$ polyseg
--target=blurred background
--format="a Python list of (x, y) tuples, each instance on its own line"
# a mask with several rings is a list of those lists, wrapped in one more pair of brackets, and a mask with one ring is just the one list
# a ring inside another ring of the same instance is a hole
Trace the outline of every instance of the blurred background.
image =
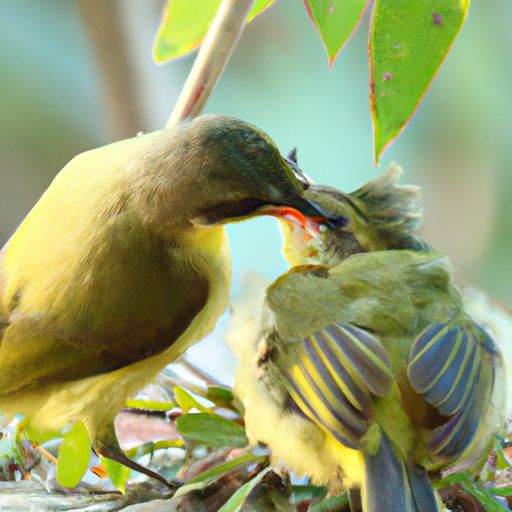
[[(424, 237), (451, 257), (461, 278), (481, 287), (505, 303), (512, 304), (512, 202), (507, 194), (512, 190), (512, 108), (511, 96), (512, 3), (508, 0), (494, 0), (492, 9), (484, 2), (473, 2), (468, 20), (427, 96), (401, 137), (385, 153), (379, 170), (373, 166), (372, 132), (368, 101), (367, 16), (330, 71), (322, 45), (308, 18), (302, 1), (279, 0), (276, 5), (249, 24), (205, 111), (233, 115), (258, 125), (275, 140), (284, 154), (297, 145), (300, 167), (316, 180), (351, 192), (395, 160), (407, 171), (402, 181), (423, 187)], [(158, 67), (152, 62), (151, 51), (164, 0), (17, 0), (0, 2), (0, 158), (0, 247), (4, 243), (59, 170), (77, 153), (118, 139), (161, 128), (166, 123), (195, 55)], [(273, 219), (259, 219), (229, 227), (234, 265), (233, 296), (239, 295), (244, 274), (256, 270), (272, 280), (287, 268), (280, 254), (279, 230)], [(221, 347), (226, 321), (222, 319), (215, 334), (191, 351), (192, 360), (229, 382), (234, 359), (227, 348)]]

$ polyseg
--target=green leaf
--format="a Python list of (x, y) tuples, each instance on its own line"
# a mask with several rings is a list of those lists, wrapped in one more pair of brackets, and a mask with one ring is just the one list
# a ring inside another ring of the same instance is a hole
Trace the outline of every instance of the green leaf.
[(152, 452), (163, 449), (176, 448), (180, 448), (184, 446), (184, 442), (180, 437), (175, 439), (161, 440), (152, 442), (152, 449), (142, 453), (143, 454)]
[(480, 504), (482, 504), (487, 512), (508, 512), (509, 509), (497, 501), (490, 490), (484, 487), (478, 483), (470, 480), (461, 482), (462, 487), (465, 490), (476, 498)]
[(263, 462), (268, 460), (266, 456), (259, 456), (252, 453), (248, 453), (222, 464), (214, 468), (207, 470), (188, 481), (186, 485), (180, 487), (173, 496), (176, 497), (187, 494), (190, 492), (203, 490), (210, 486), (213, 482), (219, 479), (225, 475), (244, 466)]
[(254, 478), (249, 481), (238, 489), (224, 505), (219, 509), (219, 512), (239, 512), (242, 508), (246, 499), (254, 488), (259, 484), (262, 479), (271, 469), (271, 467), (268, 467), (263, 470)]
[(262, 463), (267, 460), (267, 456), (257, 455), (252, 453), (248, 453), (233, 459), (225, 463), (221, 464), (198, 475), (187, 482), (189, 484), (206, 481), (210, 482), (217, 479), (234, 470), (246, 465)]
[(159, 401), (148, 400), (134, 399), (126, 401), (126, 407), (128, 408), (141, 409), (155, 411), (167, 411), (179, 405), (175, 402)]
[(202, 482), (197, 482), (180, 486), (177, 490), (173, 496), (173, 498), (177, 498), (186, 494), (193, 492), (201, 491), (207, 488), (210, 484), (207, 480)]
[(124, 494), (126, 489), (126, 485), (131, 473), (131, 469), (117, 462), (107, 458), (101, 457), (100, 458), (101, 463), (107, 472), (110, 479), (113, 485), (120, 491)]
[(184, 447), (184, 440), (180, 437), (176, 437), (178, 438), (155, 441), (146, 442), (140, 445), (124, 450), (125, 454), (130, 458), (135, 458), (137, 459), (147, 454), (151, 454), (158, 450), (164, 449), (175, 448), (180, 448)]
[(508, 457), (506, 455), (503, 449), (502, 441), (500, 439), (496, 444), (497, 459), (496, 464), (496, 468), (500, 470), (507, 469), (512, 469), (512, 464)]
[(498, 488), (492, 488), (492, 494), (493, 494), (497, 496), (507, 497), (512, 496), (512, 487), (502, 487)]
[(374, 129), (374, 143), (375, 159), (377, 163), (382, 153), (406, 126), (437, 72), (467, 16), (470, 0), (396, 0), (391, 2), (387, 0), (376, 0), (370, 30), (370, 100)]
[(355, 30), (361, 19), (368, 0), (305, 0), (305, 5), (311, 19), (321, 38), (329, 60), (329, 66), (331, 66), (344, 45)]
[(254, 18), (265, 10), (269, 8), (272, 4), (274, 4), (276, 0), (255, 0), (255, 1), (247, 17), (247, 23), (251, 22)]
[(472, 476), (470, 471), (463, 471), (465, 472), (455, 473), (449, 475), (442, 479), (434, 480), (433, 483), (434, 488), (439, 489), (447, 487), (461, 482), (467, 480), (471, 480)]
[(85, 426), (79, 419), (64, 436), (58, 451), (57, 479), (60, 484), (66, 487), (72, 488), (78, 485), (88, 468), (91, 452), (89, 436)]
[(189, 393), (184, 389), (180, 387), (176, 386), (173, 390), (176, 400), (179, 406), (182, 410), (183, 414), (188, 414), (191, 409), (196, 409), (202, 412), (209, 413), (210, 409), (206, 407), (201, 404)]
[(230, 420), (214, 414), (202, 413), (197, 413), (179, 417), (176, 422), (178, 431), (188, 440), (214, 447), (223, 447), (227, 446), (240, 447), (246, 446), (248, 442), (243, 427)]
[(342, 509), (344, 507), (348, 506), (349, 503), (347, 493), (342, 494), (344, 495), (338, 496), (332, 496), (310, 507), (309, 512), (335, 512)]
[(210, 385), (207, 389), (207, 393), (206, 397), (208, 399), (219, 407), (232, 408), (232, 403), (234, 399), (233, 393), (229, 388), (221, 386), (214, 385)]
[(293, 503), (297, 504), (303, 501), (323, 498), (327, 494), (327, 490), (325, 487), (321, 487), (310, 485), (292, 485), (292, 499)]
[(153, 57), (156, 63), (162, 63), (182, 56), (198, 47), (201, 43), (216, 12), (221, 0), (181, 0), (169, 0), (165, 6), (162, 19), (153, 48)]
[[(165, 6), (162, 18), (153, 47), (153, 57), (156, 63), (160, 64), (182, 56), (199, 47), (206, 34), (220, 4), (222, 0), (169, 0)], [(247, 17), (248, 22), (272, 4), (276, 0), (256, 0)]]
[(63, 435), (62, 431), (43, 430), (39, 428), (35, 428), (30, 421), (25, 417), (21, 422), (17, 431), (19, 436), (23, 431), (29, 440), (35, 441), (41, 444), (46, 442), (57, 438), (61, 438)]

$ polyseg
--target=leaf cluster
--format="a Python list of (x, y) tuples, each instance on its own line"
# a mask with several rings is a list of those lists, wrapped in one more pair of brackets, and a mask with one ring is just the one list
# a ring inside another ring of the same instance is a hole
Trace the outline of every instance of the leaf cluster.
[[(376, 164), (384, 151), (403, 130), (419, 105), (465, 21), (469, 8), (469, 0), (396, 0), (392, 2), (385, 0), (350, 0), (303, 0), (307, 12), (320, 37), (327, 54), (329, 67), (333, 65), (338, 55), (362, 21), (365, 9), (371, 12), (368, 28), (370, 81), (369, 85), (370, 107), (374, 130), (374, 151)], [(200, 46), (215, 16), (220, 0), (172, 0), (166, 4), (153, 49), (154, 61), (161, 63), (181, 57)], [(247, 17), (247, 23), (274, 4), (277, 0), (256, 0)]]

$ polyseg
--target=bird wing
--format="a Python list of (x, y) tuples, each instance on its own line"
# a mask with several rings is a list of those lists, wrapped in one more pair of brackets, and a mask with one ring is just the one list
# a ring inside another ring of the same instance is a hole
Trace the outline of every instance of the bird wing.
[[(207, 279), (198, 272), (190, 271), (186, 277), (176, 278), (161, 284), (169, 287), (174, 301), (166, 303), (168, 310), (167, 318), (155, 317), (155, 325), (144, 325), (128, 324), (123, 332), (103, 337), (98, 333), (90, 332), (69, 333), (59, 328), (55, 321), (43, 312), (21, 312), (14, 309), (4, 321), (0, 315), (0, 397), (51, 383), (70, 381), (101, 374), (121, 368), (158, 354), (170, 347), (186, 330), (197, 315), (205, 307), (208, 297), (209, 285)], [(155, 309), (163, 310), (162, 303), (156, 303)]]
[(417, 337), (411, 348), (407, 372), (413, 388), (447, 420), (433, 430), (429, 443), (429, 449), (434, 456), (445, 460), (455, 460), (462, 454), (472, 441), (489, 407), (494, 386), (495, 368), (498, 363), (499, 354), (491, 337), (475, 323), (464, 319), (452, 319), (431, 324)]
[(350, 324), (340, 324), (334, 323), (308, 337), (298, 344), (293, 362), (285, 372), (285, 385), (292, 400), (306, 416), (344, 445), (353, 448), (359, 447), (361, 439), (367, 431), (374, 413), (373, 408), (374, 397), (383, 396), (389, 392), (393, 382), (393, 376), (390, 362), (384, 348), (378, 340), (368, 332)]

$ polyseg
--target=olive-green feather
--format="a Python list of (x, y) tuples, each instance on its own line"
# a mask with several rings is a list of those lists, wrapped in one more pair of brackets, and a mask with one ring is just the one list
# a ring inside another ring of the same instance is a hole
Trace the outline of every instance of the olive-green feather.
[[(252, 440), (267, 443), (276, 458), (286, 462), (297, 474), (309, 476), (315, 484), (328, 485), (331, 493), (360, 489), (362, 509), (366, 512), (438, 512), (442, 505), (429, 479), (429, 473), (451, 467), (474, 468), (487, 454), (500, 420), (499, 410), (502, 399), (498, 385), (502, 362), (492, 339), (467, 317), (447, 260), (423, 243), (415, 232), (421, 216), (417, 205), (418, 189), (396, 185), (399, 169), (395, 168), (350, 195), (321, 186), (311, 186), (308, 192), (316, 203), (337, 212), (341, 221), (334, 230), (321, 232), (319, 244), (310, 243), (294, 230), (285, 231), (285, 255), (295, 267), (268, 287), (259, 330), (247, 345), (235, 344), (241, 360), (237, 388), (246, 405), (246, 427)], [(254, 356), (259, 363), (254, 374)]]

